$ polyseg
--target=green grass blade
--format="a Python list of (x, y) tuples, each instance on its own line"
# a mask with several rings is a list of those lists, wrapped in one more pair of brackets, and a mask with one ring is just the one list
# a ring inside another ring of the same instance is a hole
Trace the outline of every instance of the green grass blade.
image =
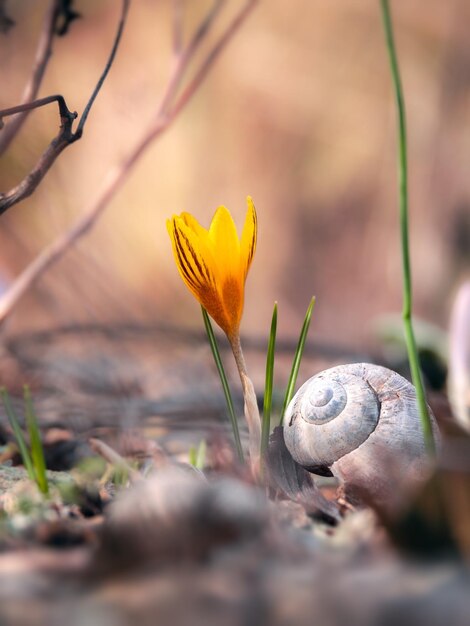
[(409, 364), (413, 383), (416, 389), (417, 401), (425, 442), (430, 455), (435, 453), (435, 445), (430, 415), (428, 410), (412, 319), (412, 288), (409, 243), (408, 214), (408, 176), (407, 153), (407, 139), (405, 105), (400, 73), (393, 32), (393, 27), (389, 4), (388, 0), (381, 0), (382, 17), (396, 106), (398, 125), (398, 179), (402, 264), (403, 292), (403, 310), (402, 314), (405, 339), (407, 347)]
[(0, 394), (12, 429), (23, 461), (24, 466), (27, 472), (29, 477), (32, 481), (36, 481), (36, 477), (34, 468), (23, 434), (17, 417), (13, 409), (7, 390), (3, 386), (0, 390)]
[(197, 450), (195, 446), (191, 446), (189, 449), (188, 454), (188, 461), (191, 466), (196, 467), (197, 459)]
[(207, 447), (205, 439), (201, 440), (201, 441), (197, 450), (196, 458), (194, 466), (198, 469), (202, 471), (204, 469), (206, 462), (206, 455)]
[(219, 375), (223, 389), (231, 423), (236, 447), (240, 461), (244, 462), (244, 457), (239, 432), (238, 423), (228, 382), (220, 355), (217, 342), (207, 311), (201, 306), (204, 323), (210, 346)]
[(202, 471), (204, 469), (206, 462), (206, 455), (207, 447), (206, 442), (203, 438), (199, 444), (199, 445), (196, 449), (196, 446), (191, 446), (188, 453), (189, 461), (190, 465)]
[(315, 297), (312, 297), (311, 301), (307, 310), (302, 327), (292, 366), (281, 413), (280, 425), (282, 425), (285, 412), (289, 403), (293, 396), (295, 386), (300, 366), (305, 345), (307, 335), (315, 302)]
[(43, 447), (37, 420), (32, 401), (29, 388), (26, 384), (24, 387), (24, 395), (26, 422), (30, 439), (30, 449), (31, 457), (35, 472), (36, 480), (39, 489), (43, 494), (47, 494), (49, 490)]
[(275, 351), (277, 324), (277, 315), (278, 311), (277, 302), (275, 302), (273, 310), (270, 332), (268, 346), (266, 362), (266, 368), (262, 424), (261, 447), (261, 457), (265, 454), (268, 447), (270, 428), (272, 402), (273, 382)]

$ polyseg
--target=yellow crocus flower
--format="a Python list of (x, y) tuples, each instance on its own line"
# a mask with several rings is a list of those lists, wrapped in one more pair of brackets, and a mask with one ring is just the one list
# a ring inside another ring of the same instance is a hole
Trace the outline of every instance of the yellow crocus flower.
[(185, 284), (208, 313), (227, 335), (231, 340), (238, 336), (240, 323), (243, 311), (245, 281), (255, 252), (257, 236), (257, 220), (255, 208), (252, 199), (248, 197), (246, 218), (240, 240), (233, 219), (228, 209), (222, 206), (216, 210), (209, 229), (204, 229), (191, 214), (184, 212), (167, 220), (167, 228), (171, 239), (176, 265)]

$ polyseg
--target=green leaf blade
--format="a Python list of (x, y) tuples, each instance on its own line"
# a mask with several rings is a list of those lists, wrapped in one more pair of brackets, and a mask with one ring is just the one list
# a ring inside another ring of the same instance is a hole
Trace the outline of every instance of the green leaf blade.
[(26, 384), (24, 387), (24, 395), (26, 422), (30, 439), (30, 449), (32, 462), (35, 470), (36, 481), (39, 489), (44, 494), (48, 494), (49, 490), (43, 446), (37, 420), (32, 401), (29, 388)]
[(13, 409), (8, 392), (5, 387), (1, 387), (0, 392), (10, 425), (13, 431), (24, 465), (29, 477), (32, 481), (36, 482), (36, 476), (33, 463), (26, 444), (17, 416)]
[(198, 447), (196, 457), (195, 467), (203, 472), (206, 462), (206, 457), (207, 447), (206, 440), (202, 439)]
[(207, 311), (201, 306), (204, 323), (210, 346), (217, 369), (219, 374), (226, 402), (231, 424), (238, 456), (241, 462), (244, 462), (244, 458), (239, 431), (238, 422), (236, 416), (232, 397), (227, 377), (224, 369), (215, 335)]
[(313, 296), (306, 312), (300, 334), (299, 339), (294, 357), (291, 371), (285, 395), (281, 414), (280, 425), (282, 425), (284, 417), (287, 407), (293, 396), (295, 386), (302, 358), (306, 340), (310, 324), (312, 314), (316, 299)]
[(268, 446), (270, 429), (272, 402), (273, 384), (275, 351), (277, 328), (277, 323), (278, 309), (277, 302), (275, 302), (272, 316), (266, 362), (266, 367), (265, 384), (263, 408), (262, 430), (261, 441), (261, 457), (266, 453)]

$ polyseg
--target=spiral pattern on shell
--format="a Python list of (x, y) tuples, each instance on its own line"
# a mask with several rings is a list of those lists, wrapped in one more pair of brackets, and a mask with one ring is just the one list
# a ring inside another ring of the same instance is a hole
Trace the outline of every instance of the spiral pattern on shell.
[(363, 478), (373, 478), (377, 485), (381, 480), (379, 467), (385, 456), (398, 459), (411, 475), (419, 474), (428, 461), (422, 429), (417, 408), (415, 388), (407, 380), (395, 372), (380, 366), (364, 363), (337, 366), (322, 372), (311, 378), (301, 387), (288, 406), (284, 419), (284, 437), (287, 448), (295, 461), (312, 472), (325, 467), (330, 468), (332, 473), (342, 479), (352, 478), (360, 483)]

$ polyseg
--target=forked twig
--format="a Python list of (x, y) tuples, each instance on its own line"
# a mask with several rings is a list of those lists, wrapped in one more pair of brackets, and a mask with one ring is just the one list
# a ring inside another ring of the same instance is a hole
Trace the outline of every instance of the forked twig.
[[(109, 72), (122, 36), (131, 0), (123, 0), (121, 14), (112, 49), (104, 69), (82, 114), (75, 132), (73, 132), (72, 125), (78, 114), (69, 111), (62, 96), (52, 96), (31, 102), (27, 102), (12, 108), (0, 110), (0, 130), (3, 118), (12, 115), (22, 116), (20, 120), (20, 126), (24, 121), (25, 117), (32, 109), (37, 108), (55, 100), (59, 102), (60, 116), (61, 122), (59, 132), (42, 154), (33, 168), (20, 183), (6, 193), (0, 193), (0, 215), (19, 202), (32, 194), (57, 158), (65, 148), (81, 138), (86, 121), (91, 108)], [(59, 14), (58, 3), (54, 3), (55, 9), (54, 17), (52, 24), (52, 30)], [(0, 135), (12, 127), (13, 122), (6, 126)], [(51, 42), (49, 41), (48, 55), (51, 51)], [(10, 138), (11, 142), (19, 127)], [(46, 62), (41, 69), (44, 73)]]
[(258, 2), (258, 0), (247, 0), (201, 63), (193, 78), (177, 98), (178, 92), (187, 68), (202, 40), (202, 34), (207, 33), (218, 11), (225, 0), (216, 1), (185, 50), (178, 56), (156, 115), (149, 127), (123, 160), (110, 171), (101, 188), (82, 214), (69, 230), (60, 235), (52, 244), (43, 250), (17, 278), (11, 287), (0, 299), (0, 324), (4, 321), (21, 298), (53, 264), (59, 261), (70, 248), (81, 238), (90, 231), (117, 192), (127, 179), (133, 168), (150, 144), (166, 131), (199, 88), (217, 58)]
[[(29, 103), (35, 100), (44, 76), (47, 65), (52, 53), (52, 43), (54, 35), (55, 27), (59, 11), (60, 0), (51, 0), (45, 16), (36, 52), (32, 73), (30, 78), (25, 86), (21, 100), (21, 104)], [(28, 114), (29, 110), (25, 109), (13, 118), (0, 134), (0, 156), (5, 152), (21, 128), (25, 121)]]
[(16, 114), (17, 112), (26, 113), (33, 109), (46, 105), (57, 100), (59, 106), (60, 122), (60, 128), (59, 132), (45, 150), (32, 170), (26, 175), (24, 179), (8, 192), (4, 194), (0, 194), (0, 215), (16, 203), (32, 194), (44, 176), (61, 152), (74, 141), (74, 135), (72, 131), (72, 125), (77, 116), (76, 112), (69, 111), (64, 99), (61, 95), (53, 95), (25, 104), (0, 111), (0, 122), (4, 116)]

